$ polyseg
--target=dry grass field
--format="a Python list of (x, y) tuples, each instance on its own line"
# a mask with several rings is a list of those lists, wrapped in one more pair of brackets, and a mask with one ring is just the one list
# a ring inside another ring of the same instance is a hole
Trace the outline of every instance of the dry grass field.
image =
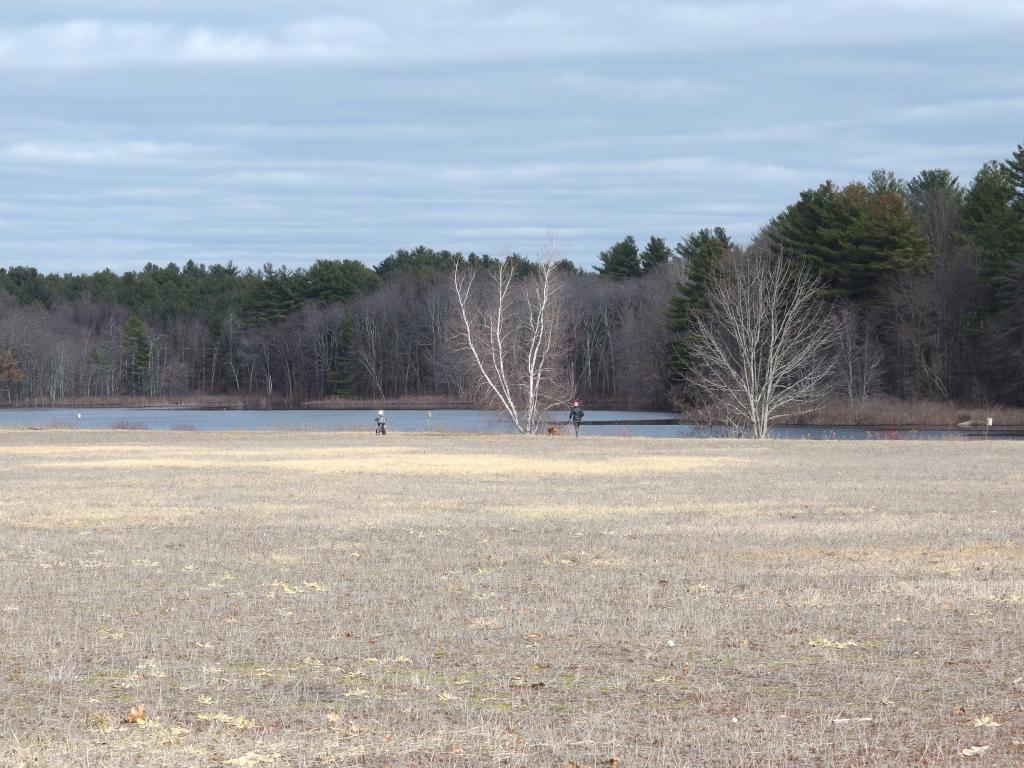
[(400, 435), (60, 431), (0, 431), (0, 765), (9, 768), (198, 766), (793, 766), (1024, 765), (1024, 443), (830, 443)]

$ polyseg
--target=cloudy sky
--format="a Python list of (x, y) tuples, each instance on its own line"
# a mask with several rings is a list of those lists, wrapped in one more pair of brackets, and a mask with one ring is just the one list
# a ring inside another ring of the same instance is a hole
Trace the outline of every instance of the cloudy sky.
[(698, 227), (722, 225), (743, 240), (805, 189), (830, 177), (843, 183), (883, 166), (907, 177), (926, 167), (948, 167), (967, 181), (984, 160), (1005, 157), (1024, 139), (1024, 0), (792, 0), (788, 2), (549, 0), (543, 3), (473, 0), (279, 1), (257, 0), (5, 0), (0, 25), (0, 264), (28, 264), (50, 272), (136, 269), (148, 261), (306, 265), (319, 258), (356, 258), (374, 264), (396, 248), (421, 244), (476, 252), (536, 254), (551, 230), (563, 255), (590, 266), (598, 251), (626, 234), (663, 236), (672, 243)]

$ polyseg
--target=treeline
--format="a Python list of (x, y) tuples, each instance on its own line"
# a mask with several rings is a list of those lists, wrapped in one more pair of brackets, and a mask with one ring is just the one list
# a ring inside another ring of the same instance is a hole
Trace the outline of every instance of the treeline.
[[(1008, 160), (988, 162), (966, 186), (945, 169), (925, 170), (909, 180), (897, 179), (890, 171), (874, 171), (868, 180), (840, 187), (830, 181), (805, 192), (758, 233), (748, 247), (779, 252), (786, 258), (806, 260), (824, 280), (840, 331), (838, 392), (855, 402), (883, 393), (901, 398), (1024, 405), (1024, 147), (1020, 145)], [(682, 341), (705, 306), (704, 289), (718, 274), (724, 254), (737, 247), (722, 228), (700, 230), (676, 246), (675, 252), (686, 265), (686, 275), (668, 306), (667, 386), (685, 401), (687, 362)], [(653, 238), (641, 252), (632, 238), (626, 238), (600, 254), (599, 272), (621, 278), (644, 280), (652, 266), (665, 260), (665, 244)]]
[[(0, 269), (0, 396), (4, 401), (41, 403), (95, 397), (237, 394), (291, 403), (337, 396), (389, 399), (428, 395), (466, 401), (477, 391), (456, 350), (451, 270), (455, 263), (486, 268), (498, 262), (490, 256), (420, 248), (395, 252), (372, 268), (355, 261), (320, 260), (307, 269), (240, 269), (232, 265), (149, 265), (137, 272), (53, 276), (25, 266)], [(988, 163), (965, 185), (947, 170), (928, 170), (904, 181), (883, 170), (841, 188), (830, 181), (805, 192), (755, 236), (751, 247), (779, 249), (790, 258), (808, 259), (823, 276), (843, 327), (839, 390), (852, 400), (884, 393), (900, 397), (1024, 404), (1024, 146), (1005, 161)], [(593, 402), (636, 407), (663, 406), (686, 397), (684, 337), (703, 305), (703, 290), (734, 243), (725, 229), (708, 227), (672, 245), (654, 236), (641, 246), (629, 236), (598, 254), (599, 267), (588, 274), (563, 261), (564, 332), (562, 341), (577, 394)], [(527, 277), (535, 267), (528, 259), (512, 255), (517, 274)]]
[[(456, 358), (451, 270), (456, 263), (484, 268), (497, 264), (493, 257), (420, 248), (396, 251), (372, 269), (355, 261), (319, 261), (307, 269), (265, 268), (241, 270), (231, 265), (147, 265), (143, 270), (119, 275), (106, 271), (88, 275), (45, 275), (25, 266), (0, 271), (0, 397), (7, 402), (46, 402), (126, 396), (173, 397), (206, 394), (257, 395), (268, 400), (292, 403), (336, 396), (393, 399), (426, 395), (462, 401), (474, 399), (477, 389)], [(582, 274), (568, 261), (559, 264), (565, 280), (567, 347), (577, 351), (579, 391), (608, 402), (648, 405), (664, 398), (662, 354), (666, 338), (663, 308), (678, 279), (678, 265), (668, 265), (659, 279), (625, 283)], [(512, 255), (516, 273), (523, 278), (536, 268), (529, 260)]]

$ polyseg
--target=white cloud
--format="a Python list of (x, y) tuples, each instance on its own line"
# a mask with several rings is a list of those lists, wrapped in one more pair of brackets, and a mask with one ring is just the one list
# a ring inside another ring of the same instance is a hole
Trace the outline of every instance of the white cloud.
[[(968, 39), (1016, 39), (1024, 19), (1024, 4), (1017, 0), (975, 0), (968, 9), (953, 0), (872, 0), (863, 3), (850, 0), (790, 0), (786, 2), (676, 2), (648, 0), (626, 6), (606, 0), (579, 1), (550, 5), (524, 4), (509, 12), (496, 3), (423, 4), (386, 2), (361, 8), (358, 15), (303, 15), (303, 2), (295, 3), (292, 19), (269, 18), (257, 8), (243, 24), (224, 17), (218, 23), (153, 23), (104, 19), (73, 19), (42, 24), (0, 27), (0, 68), (47, 69), (118, 66), (131, 63), (153, 65), (296, 63), (369, 63), (390, 66), (396, 63), (514, 60), (525, 61), (604, 55), (650, 56), (751, 51), (822, 50), (827, 47), (879, 43), (939, 41), (960, 45)], [(686, 80), (668, 81), (685, 88)]]
[(547, 181), (561, 179), (566, 182), (585, 185), (625, 176), (649, 179), (668, 176), (681, 181), (733, 180), (751, 182), (799, 181), (808, 175), (807, 170), (770, 163), (752, 163), (709, 155), (669, 156), (629, 161), (610, 161), (527, 163), (440, 167), (435, 172), (438, 177), (454, 183), (486, 184)]
[(1014, 95), (1000, 98), (979, 98), (912, 105), (894, 111), (890, 119), (897, 121), (918, 121), (927, 122), (955, 120), (968, 121), (976, 121), (982, 119), (1003, 119), (1007, 114), (1024, 112), (1024, 97)]
[(169, 35), (167, 30), (147, 24), (118, 22), (114, 23), (83, 19), (59, 23), (17, 28), (0, 29), (0, 65), (14, 69), (61, 69), (147, 60), (166, 49)]
[(211, 63), (254, 63), (267, 61), (294, 62), (313, 61), (356, 61), (367, 58), (387, 43), (387, 38), (377, 24), (365, 19), (342, 17), (329, 17), (300, 21), (269, 32), (235, 31), (209, 28), (195, 28), (184, 33), (183, 37), (174, 40), (168, 57), (186, 62)]
[(106, 142), (70, 143), (35, 141), (22, 141), (0, 147), (0, 158), (23, 163), (73, 165), (130, 165), (163, 163), (180, 157), (192, 149), (187, 145), (149, 142)]
[[(42, 267), (69, 253), (83, 258), (83, 268), (227, 254), (245, 264), (333, 255), (383, 257), (392, 247), (426, 244), (494, 252), (507, 244), (527, 254), (551, 226), (560, 227), (566, 254), (585, 260), (627, 233), (677, 238), (697, 227), (722, 224), (738, 239), (747, 236), (806, 189), (831, 176), (842, 183), (883, 165), (906, 177), (926, 167), (948, 166), (965, 180), (989, 157), (1005, 157), (1020, 140), (1024, 77), (1016, 71), (1024, 7), (1022, 0), (979, 0), (968, 8), (951, 0), (637, 0), (522, 0), (384, 0), (371, 4), (340, 0), (178, 0), (43, 0), (8, 3), (0, 27), (0, 213), (6, 222), (0, 249)], [(87, 6), (94, 19), (75, 18)]]
[(283, 187), (307, 186), (329, 182), (329, 178), (323, 175), (300, 171), (275, 170), (277, 171), (239, 171), (227, 174), (215, 180), (233, 184), (259, 186)]
[(324, 61), (352, 61), (366, 58), (385, 47), (386, 38), (374, 21), (354, 18), (329, 17), (320, 19), (309, 19), (269, 29), (205, 26), (183, 26), (83, 19), (33, 26), (0, 28), (0, 66), (10, 69), (66, 69), (122, 66), (126, 64), (156, 65)]
[(577, 228), (558, 228), (554, 230), (550, 227), (524, 226), (495, 226), (491, 227), (458, 228), (451, 231), (456, 237), (499, 239), (505, 238), (514, 239), (545, 239), (554, 231), (558, 236), (569, 237), (585, 234), (588, 230)]

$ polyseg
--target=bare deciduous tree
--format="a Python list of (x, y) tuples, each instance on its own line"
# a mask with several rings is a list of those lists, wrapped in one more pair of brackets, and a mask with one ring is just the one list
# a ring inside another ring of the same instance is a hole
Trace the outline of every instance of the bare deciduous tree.
[(542, 424), (546, 411), (566, 397), (567, 391), (559, 345), (562, 323), (562, 304), (558, 271), (553, 259), (539, 265), (534, 275), (517, 280), (514, 275), (515, 262), (508, 258), (493, 269), (468, 269), (456, 266), (452, 274), (460, 323), (458, 338), (459, 348), (479, 379), (481, 392), (495, 400), (506, 411), (518, 431), (525, 434), (535, 433)]
[(725, 259), (723, 273), (708, 286), (708, 311), (696, 317), (686, 344), (693, 363), (689, 374), (690, 382), (707, 403), (734, 423), (749, 428), (755, 438), (767, 437), (769, 424), (778, 417), (809, 411), (826, 393), (835, 368), (833, 351), (837, 328), (821, 298), (821, 284), (809, 268), (768, 249), (733, 250)]
[(884, 370), (885, 359), (883, 350), (874, 329), (868, 321), (853, 307), (847, 306), (839, 310), (836, 315), (838, 350), (838, 380), (851, 405), (862, 403), (879, 390)]
[(935, 254), (932, 269), (898, 276), (890, 282), (883, 296), (883, 315), (894, 343), (893, 360), (901, 395), (908, 397), (947, 399), (967, 390), (971, 357), (975, 353), (963, 331), (970, 325), (979, 270), (978, 257), (967, 248), (957, 248), (950, 251)]

